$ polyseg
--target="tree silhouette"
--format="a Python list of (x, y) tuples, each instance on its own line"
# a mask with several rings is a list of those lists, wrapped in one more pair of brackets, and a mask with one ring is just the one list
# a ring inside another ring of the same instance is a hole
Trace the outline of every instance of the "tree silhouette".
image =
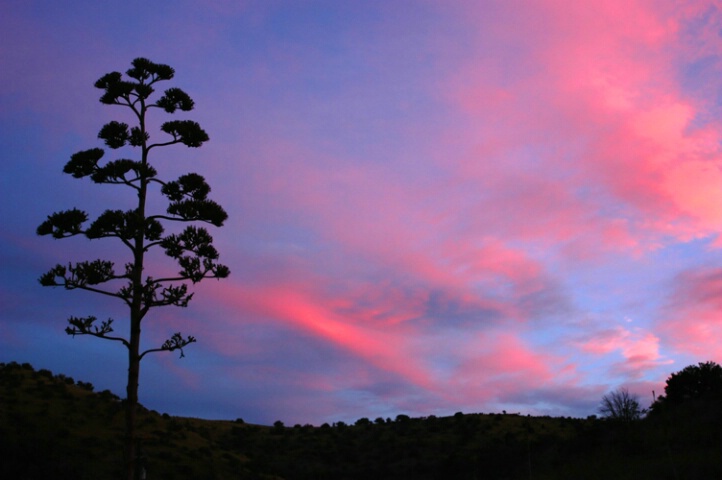
[(691, 365), (678, 372), (673, 373), (666, 381), (665, 394), (658, 397), (651, 408), (656, 411), (667, 406), (675, 406), (693, 400), (703, 400), (722, 396), (722, 366), (712, 361)]
[(621, 388), (603, 396), (599, 410), (603, 417), (612, 420), (628, 423), (639, 419), (643, 413), (636, 395), (630, 394), (626, 388)]
[[(226, 278), (230, 273), (227, 267), (216, 262), (219, 255), (207, 230), (188, 223), (201, 222), (221, 227), (228, 215), (219, 204), (207, 198), (210, 188), (203, 177), (195, 173), (188, 173), (173, 181), (158, 179), (156, 170), (149, 162), (149, 155), (153, 149), (179, 144), (194, 148), (199, 147), (210, 138), (194, 120), (174, 120), (163, 123), (159, 129), (168, 137), (152, 144), (145, 117), (154, 108), (170, 113), (192, 110), (195, 102), (180, 88), (169, 88), (153, 103), (151, 99), (156, 83), (173, 79), (174, 69), (167, 65), (154, 63), (144, 58), (136, 58), (127, 72), (127, 79), (119, 72), (107, 73), (94, 84), (102, 90), (101, 103), (125, 107), (131, 111), (137, 123), (132, 126), (113, 120), (102, 127), (98, 135), (110, 149), (119, 149), (128, 145), (140, 156), (139, 160), (121, 158), (101, 163), (105, 151), (97, 147), (75, 153), (64, 167), (64, 172), (76, 178), (88, 177), (95, 183), (127, 187), (138, 196), (133, 208), (127, 211), (108, 209), (87, 225), (89, 214), (77, 208), (53, 213), (37, 229), (37, 233), (59, 239), (81, 235), (91, 239), (113, 238), (126, 247), (129, 260), (119, 272), (112, 261), (100, 259), (56, 266), (40, 277), (40, 285), (83, 290), (118, 299), (129, 308), (129, 336), (115, 334), (113, 318), (99, 321), (95, 316), (69, 317), (66, 333), (70, 335), (88, 335), (120, 343), (128, 349), (125, 458), (126, 475), (129, 480), (136, 476), (136, 416), (140, 362), (147, 353), (178, 350), (183, 357), (183, 348), (196, 341), (194, 337), (176, 333), (156, 348), (141, 350), (141, 325), (151, 308), (170, 306), (186, 307), (193, 296), (188, 286), (207, 278)], [(146, 254), (161, 249), (181, 267), (178, 273), (152, 276), (147, 273)], [(147, 199), (152, 192), (166, 198), (166, 212), (152, 212)], [(164, 226), (170, 223), (180, 225), (176, 233), (166, 234)]]

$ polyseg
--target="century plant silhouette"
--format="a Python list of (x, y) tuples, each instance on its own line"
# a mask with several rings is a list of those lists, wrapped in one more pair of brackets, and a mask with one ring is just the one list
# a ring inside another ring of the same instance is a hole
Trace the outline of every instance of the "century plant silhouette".
[[(119, 72), (107, 73), (94, 84), (104, 92), (100, 98), (102, 104), (123, 106), (131, 111), (137, 124), (130, 126), (123, 122), (112, 121), (103, 126), (98, 135), (110, 149), (132, 146), (140, 157), (135, 160), (121, 158), (101, 163), (105, 150), (97, 148), (76, 152), (62, 170), (76, 178), (89, 177), (94, 183), (125, 186), (138, 195), (134, 208), (126, 211), (108, 209), (87, 225), (89, 214), (77, 208), (53, 213), (37, 229), (38, 235), (50, 235), (56, 239), (83, 235), (89, 239), (114, 238), (127, 248), (129, 260), (118, 273), (112, 261), (101, 259), (56, 266), (40, 277), (42, 286), (63, 287), (68, 290), (79, 289), (118, 299), (128, 306), (129, 333), (126, 337), (115, 333), (113, 319), (98, 321), (97, 316), (69, 317), (66, 333), (70, 335), (88, 335), (121, 343), (128, 350), (127, 398), (126, 402), (125, 475), (130, 480), (139, 474), (136, 456), (136, 417), (140, 363), (147, 353), (179, 350), (182, 356), (184, 347), (197, 340), (193, 337), (175, 333), (160, 346), (141, 351), (141, 325), (151, 308), (169, 306), (186, 307), (193, 296), (188, 286), (207, 278), (226, 278), (230, 272), (227, 266), (217, 263), (219, 255), (207, 230), (189, 222), (202, 222), (221, 227), (228, 216), (221, 206), (208, 198), (210, 187), (200, 174), (188, 173), (173, 181), (161, 180), (149, 160), (150, 152), (158, 148), (178, 144), (196, 148), (210, 139), (197, 122), (186, 120), (167, 121), (159, 128), (168, 137), (152, 144), (146, 117), (152, 108), (170, 113), (192, 110), (195, 102), (180, 88), (169, 88), (154, 102), (150, 100), (157, 83), (174, 78), (174, 69), (167, 65), (154, 63), (144, 58), (135, 58), (125, 77)], [(147, 274), (146, 254), (161, 250), (180, 266), (178, 274), (154, 276)], [(147, 198), (154, 192), (167, 200), (166, 212), (152, 212)], [(177, 221), (177, 233), (166, 234), (164, 226)]]

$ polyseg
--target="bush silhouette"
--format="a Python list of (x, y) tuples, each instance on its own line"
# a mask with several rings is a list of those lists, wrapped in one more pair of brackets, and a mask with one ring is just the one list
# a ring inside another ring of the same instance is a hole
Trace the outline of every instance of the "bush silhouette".
[(652, 405), (652, 411), (656, 412), (668, 408), (673, 408), (685, 403), (696, 401), (702, 401), (711, 400), (722, 396), (722, 367), (715, 362), (709, 361), (695, 365), (691, 365), (678, 372), (672, 374), (667, 380), (665, 388), (665, 394), (658, 397)]

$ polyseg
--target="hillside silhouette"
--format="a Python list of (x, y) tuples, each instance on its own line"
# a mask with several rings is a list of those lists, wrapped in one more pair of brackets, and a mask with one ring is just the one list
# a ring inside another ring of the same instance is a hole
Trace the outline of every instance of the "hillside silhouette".
[[(241, 420), (217, 421), (175, 417), (142, 408), (139, 414), (140, 446), (148, 479), (410, 479), (707, 479), (722, 478), (722, 400), (717, 396), (688, 403), (675, 409), (664, 409), (630, 424), (589, 417), (585, 419), (523, 416), (514, 414), (457, 414), (447, 417), (411, 418), (402, 414), (393, 419), (360, 419), (351, 426), (341, 422), (319, 426), (284, 426), (280, 421), (271, 426), (250, 425)], [(122, 458), (123, 413), (121, 399), (109, 391), (94, 392), (93, 385), (23, 363), (0, 364), (0, 477), (16, 479), (107, 479), (120, 477)]]

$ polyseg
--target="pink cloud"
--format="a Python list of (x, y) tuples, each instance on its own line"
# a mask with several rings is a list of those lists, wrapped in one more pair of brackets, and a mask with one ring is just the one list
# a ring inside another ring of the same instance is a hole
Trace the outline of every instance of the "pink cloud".
[(408, 342), (403, 339), (409, 334), (414, 333), (403, 327), (357, 321), (353, 318), (346, 317), (336, 312), (333, 307), (333, 301), (329, 302), (306, 289), (279, 285), (273, 286), (247, 286), (242, 289), (234, 290), (231, 298), (227, 298), (225, 302), (242, 311), (248, 316), (258, 316), (278, 322), (289, 327), (307, 332), (370, 363), (377, 368), (395, 373), (420, 386), (428, 385), (430, 381), (427, 374), (416, 362), (410, 361)]
[(596, 357), (620, 356), (621, 360), (612, 363), (611, 373), (624, 375), (633, 379), (638, 379), (648, 370), (654, 369), (656, 366), (672, 363), (660, 353), (660, 338), (651, 331), (645, 331), (640, 328), (627, 329), (620, 325), (590, 333), (577, 340), (573, 344), (583, 352)]
[[(486, 294), (479, 298), (479, 286), (483, 284), (489, 291), (510, 285), (512, 294), (519, 297), (544, 290), (549, 280), (541, 264), (522, 249), (506, 245), (494, 235), (480, 235), (485, 226), (469, 212), (471, 229), (458, 224), (466, 222), (455, 209), (457, 197), (452, 187), (439, 193), (448, 197), (430, 197), (429, 191), (439, 187), (423, 188), (410, 179), (402, 181), (396, 172), (385, 166), (365, 165), (362, 169), (338, 158), (316, 158), (314, 162), (296, 162), (293, 158), (306, 155), (286, 144), (278, 156), (271, 155), (268, 177), (256, 177), (253, 182), (268, 193), (271, 220), (276, 209), (289, 208), (296, 213), (293, 220), (301, 228), (309, 228), (333, 249), (317, 261), (334, 268), (343, 265), (343, 271), (333, 272), (349, 278), (370, 275), (385, 275), (391, 272), (395, 278), (385, 278), (381, 283), (354, 287), (347, 293), (354, 301), (364, 299), (366, 303), (381, 301), (385, 305), (380, 310), (390, 313), (393, 309), (392, 303), (402, 299), (417, 302), (412, 315), (419, 315), (421, 305), (426, 299), (428, 289), (453, 290), (468, 302), (488, 303), (489, 308), (506, 310), (510, 317), (524, 317), (510, 304), (495, 303)], [(421, 287), (400, 291), (388, 286), (402, 277)], [(546, 197), (540, 195), (528, 204), (544, 202)], [(329, 255), (339, 255), (337, 263), (330, 261)], [(293, 171), (293, 175), (277, 175), (282, 171)], [(563, 231), (565, 221), (559, 220), (559, 229)], [(307, 257), (313, 252), (300, 252)], [(468, 208), (461, 202), (458, 207)], [(495, 226), (490, 222), (492, 233)]]
[[(220, 316), (222, 323), (215, 325), (214, 330), (223, 333), (219, 336), (207, 331), (204, 342), (212, 342), (213, 349), (233, 357), (254, 347), (244, 345), (243, 332), (257, 324), (272, 322), (280, 327), (308, 334), (356, 360), (343, 369), (357, 390), (375, 391), (378, 373), (369, 376), (371, 371), (388, 373), (390, 382), (412, 386), (425, 392), (426, 402), (436, 399), (436, 409), (441, 404), (453, 409), (455, 405), (482, 405), (513, 395), (521, 383), (532, 390), (554, 380), (570, 379), (572, 373), (563, 358), (547, 353), (540, 353), (521, 339), (521, 332), (499, 325), (495, 327), (481, 323), (468, 323), (461, 326), (446, 319), (430, 317), (428, 299), (400, 295), (393, 285), (380, 285), (378, 289), (364, 284), (364, 295), (358, 296), (359, 292), (328, 292), (319, 283), (309, 284), (286, 283), (220, 287), (209, 293), (223, 303), (225, 312), (243, 312), (243, 318)], [(424, 409), (410, 398), (394, 394), (386, 399), (404, 409)], [(302, 375), (310, 381), (314, 375), (310, 372)], [(336, 383), (327, 387), (335, 390), (341, 387)]]
[[(466, 131), (477, 138), (478, 148), (459, 163), (445, 161), (446, 166), (457, 169), (460, 177), (482, 178), (489, 198), (502, 197), (507, 207), (526, 214), (526, 220), (510, 228), (507, 234), (558, 242), (576, 236), (571, 252), (600, 251), (606, 248), (642, 251), (657, 248), (662, 237), (669, 235), (684, 240), (718, 233), (722, 209), (722, 178), (718, 165), (721, 154), (719, 122), (694, 126), (694, 121), (705, 106), (692, 100), (679, 83), (678, 68), (681, 60), (697, 45), (680, 43), (683, 32), (677, 9), (640, 2), (578, 2), (541, 2), (523, 9), (505, 11), (506, 21), (485, 24), (483, 13), (469, 3), (463, 16), (479, 22), (479, 43), (483, 49), (491, 27), (498, 54), (508, 49), (521, 54), (524, 69), (507, 67), (500, 56), (480, 54), (445, 86), (444, 96), (468, 117)], [(520, 151), (518, 145), (536, 145), (533, 161)], [(704, 48), (722, 52), (719, 38), (714, 49), (709, 39)], [(500, 196), (511, 189), (519, 193), (517, 198)], [(523, 38), (513, 34), (521, 29), (528, 33)], [(495, 162), (503, 157), (517, 162)], [(448, 140), (458, 142), (458, 132)]]
[(658, 322), (661, 334), (666, 344), (676, 352), (692, 355), (701, 360), (711, 358), (722, 358), (722, 349), (719, 340), (722, 334), (722, 286), (722, 269), (711, 267), (688, 270), (679, 275), (674, 282), (672, 294)]
[(488, 407), (504, 405), (522, 408), (527, 412), (548, 412), (545, 398), (557, 396), (561, 397), (574, 391), (574, 395), (584, 395), (579, 386), (581, 379), (576, 365), (567, 358), (549, 350), (540, 350), (524, 341), (520, 335), (499, 330), (477, 335), (471, 335), (463, 347), (462, 361), (444, 386), (449, 403), (456, 402), (466, 408), (477, 408), (481, 405)]

